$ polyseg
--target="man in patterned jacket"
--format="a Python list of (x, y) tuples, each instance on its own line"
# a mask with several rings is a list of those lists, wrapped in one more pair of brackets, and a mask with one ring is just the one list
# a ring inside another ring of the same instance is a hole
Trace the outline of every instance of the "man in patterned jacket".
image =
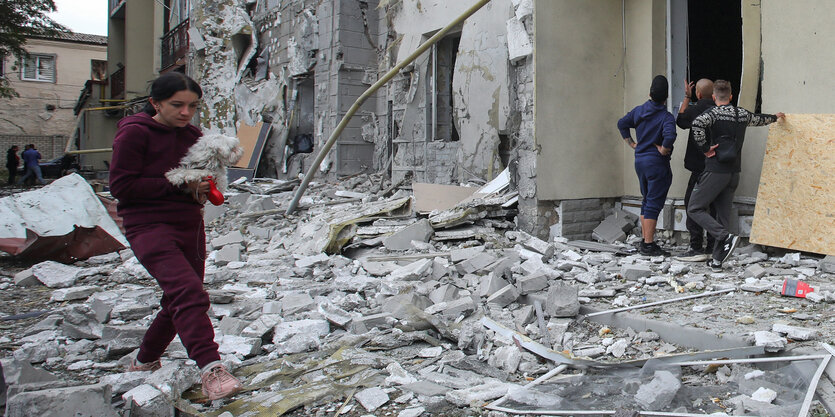
[[(768, 114), (756, 114), (730, 104), (732, 98), (730, 81), (718, 80), (714, 84), (713, 96), (716, 106), (709, 109), (696, 118), (692, 124), (693, 139), (705, 155), (705, 170), (694, 187), (687, 210), (688, 215), (708, 232), (717, 242), (711, 259), (707, 261), (709, 267), (716, 272), (721, 271), (722, 265), (731, 255), (739, 240), (739, 236), (729, 233), (728, 229), (734, 193), (739, 183), (739, 175), (741, 171), (741, 152), (747, 126), (764, 126), (785, 117), (784, 113)], [(716, 211), (716, 218), (711, 217), (709, 209), (712, 203)], [(721, 142), (724, 148), (717, 152)]]

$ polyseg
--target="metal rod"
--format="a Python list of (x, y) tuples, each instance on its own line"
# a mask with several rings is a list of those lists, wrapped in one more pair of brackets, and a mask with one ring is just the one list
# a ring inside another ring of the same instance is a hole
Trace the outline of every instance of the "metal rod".
[(666, 300), (632, 306), (609, 310), (597, 312), (585, 315), (585, 317), (591, 317), (601, 315), (626, 311), (659, 305), (681, 301), (726, 293), (736, 291), (736, 289), (732, 288), (731, 289), (727, 289), (693, 295)]
[(679, 362), (672, 362), (668, 365), (681, 366), (715, 365), (724, 364), (753, 363), (762, 363), (788, 361), (812, 360), (828, 358), (832, 355), (807, 355), (803, 356), (797, 356), (781, 357), (781, 356), (761, 358), (734, 359), (724, 360), (687, 361)]
[(394, 77), (404, 67), (413, 61), (455, 27), (491, 1), (489, 0), (480, 0), (425, 42), (414, 52), (402, 62), (398, 64), (361, 95), (353, 104), (332, 133), (327, 142), (323, 145), (314, 161), (310, 166), (286, 212), (289, 216), (294, 212), (307, 187), (327, 154), (335, 143), (337, 139), (352, 117), (359, 109), (362, 104), (377, 90)]
[(798, 415), (800, 417), (806, 417), (809, 411), (818, 383), (828, 364), (832, 356), (830, 355), (825, 355), (811, 380), (800, 411)]
[[(617, 412), (614, 410), (522, 410), (510, 408), (488, 405), (483, 408), (512, 414), (529, 415), (548, 415), (563, 416), (586, 415), (591, 415), (595, 416), (602, 415), (613, 415)], [(678, 413), (674, 412), (644, 411), (640, 411), (640, 415), (643, 417), (655, 416), (660, 417), (705, 417), (709, 415), (707, 414)], [(758, 417), (756, 416), (739, 416), (742, 417)]]
[[(525, 385), (524, 384), (524, 388), (527, 389), (540, 384), (550, 379), (554, 376), (564, 371), (569, 366), (565, 365), (560, 365), (545, 374)], [(491, 403), (490, 406), (499, 406), (509, 399), (507, 393), (505, 395)]]

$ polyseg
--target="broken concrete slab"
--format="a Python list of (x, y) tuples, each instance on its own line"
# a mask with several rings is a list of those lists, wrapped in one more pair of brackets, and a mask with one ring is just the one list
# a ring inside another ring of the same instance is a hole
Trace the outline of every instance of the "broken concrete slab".
[(764, 347), (767, 352), (778, 352), (784, 350), (787, 344), (787, 340), (779, 335), (779, 334), (767, 331), (756, 331), (754, 333), (755, 345)]
[(74, 416), (85, 417), (118, 417), (118, 413), (111, 405), (111, 390), (109, 385), (103, 384), (96, 384), (62, 388), (57, 388), (19, 393), (9, 398), (6, 405), (6, 417), (29, 417), (33, 416), (52, 417)]
[(61, 288), (53, 291), (50, 301), (58, 302), (79, 300), (88, 298), (91, 295), (96, 292), (101, 291), (101, 287), (89, 285), (87, 286), (77, 286), (69, 288)]
[(556, 282), (550, 287), (548, 292), (545, 313), (551, 317), (573, 317), (577, 315), (580, 308), (580, 304), (578, 298), (578, 291), (576, 287), (560, 282)]
[(431, 272), (433, 262), (432, 259), (421, 259), (393, 271), (385, 278), (390, 281), (411, 281), (420, 280), (425, 276)]
[(485, 250), (485, 246), (475, 246), (473, 247), (454, 249), (450, 252), (450, 258), (451, 262), (456, 263), (469, 259), (471, 259), (484, 252)]
[(43, 285), (41, 281), (35, 276), (31, 268), (19, 272), (14, 275), (14, 283), (19, 286), (24, 287), (31, 287), (41, 285)]
[(137, 415), (144, 417), (173, 417), (175, 414), (175, 409), (160, 390), (149, 384), (143, 384), (130, 390), (121, 396), (126, 402), (126, 407), (130, 412), (131, 416)]
[(245, 241), (243, 234), (237, 230), (233, 231), (219, 237), (212, 239), (210, 242), (213, 248), (220, 248), (230, 244), (237, 244), (242, 245)]
[(646, 265), (640, 264), (633, 264), (629, 265), (625, 265), (622, 267), (621, 274), (626, 280), (632, 281), (636, 281), (642, 278), (650, 277), (652, 275), (652, 271), (650, 267)]
[(398, 231), (391, 235), (386, 237), (383, 241), (384, 246), (389, 250), (394, 251), (403, 251), (412, 249), (412, 241), (428, 242), (434, 231), (428, 219), (422, 219)]
[(788, 325), (781, 323), (774, 323), (772, 327), (772, 332), (778, 333), (786, 335), (789, 339), (805, 341), (817, 339), (820, 335), (819, 330)]
[(516, 282), (516, 285), (521, 295), (537, 292), (544, 289), (548, 286), (549, 277), (545, 273), (540, 271), (535, 273), (518, 278)]
[(360, 391), (355, 394), (355, 397), (368, 412), (373, 412), (390, 400), (388, 394), (379, 387), (372, 387)]
[(105, 375), (100, 381), (101, 384), (109, 385), (114, 396), (120, 395), (130, 390), (143, 384), (147, 378), (152, 374), (148, 371), (142, 372), (128, 372)]
[[(487, 300), (487, 303), (497, 305), (501, 307), (505, 307), (510, 304), (516, 301), (519, 297), (519, 293), (513, 285), (509, 284), (499, 290), (494, 292)], [(579, 303), (578, 308), (579, 310)]]
[(82, 270), (81, 268), (63, 264), (53, 261), (45, 261), (35, 265), (31, 269), (33, 275), (43, 284), (50, 288), (65, 288), (73, 286)]

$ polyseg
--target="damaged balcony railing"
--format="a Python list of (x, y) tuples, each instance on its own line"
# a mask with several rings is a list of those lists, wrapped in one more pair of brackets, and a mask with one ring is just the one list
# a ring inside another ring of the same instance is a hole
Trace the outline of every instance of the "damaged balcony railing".
[(161, 46), (161, 72), (177, 64), (178, 60), (185, 58), (188, 48), (189, 36), (188, 38), (189, 20), (186, 19), (168, 32), (162, 37)]

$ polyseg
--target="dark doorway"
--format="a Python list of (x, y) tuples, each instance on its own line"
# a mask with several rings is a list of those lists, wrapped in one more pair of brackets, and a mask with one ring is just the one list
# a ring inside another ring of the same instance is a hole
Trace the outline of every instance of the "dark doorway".
[(737, 103), (742, 71), (742, 31), (741, 2), (737, 1), (717, 0), (688, 0), (688, 47), (689, 51), (688, 68), (689, 79), (694, 81), (704, 77), (713, 80), (722, 79), (730, 81), (732, 85), (733, 103)]

